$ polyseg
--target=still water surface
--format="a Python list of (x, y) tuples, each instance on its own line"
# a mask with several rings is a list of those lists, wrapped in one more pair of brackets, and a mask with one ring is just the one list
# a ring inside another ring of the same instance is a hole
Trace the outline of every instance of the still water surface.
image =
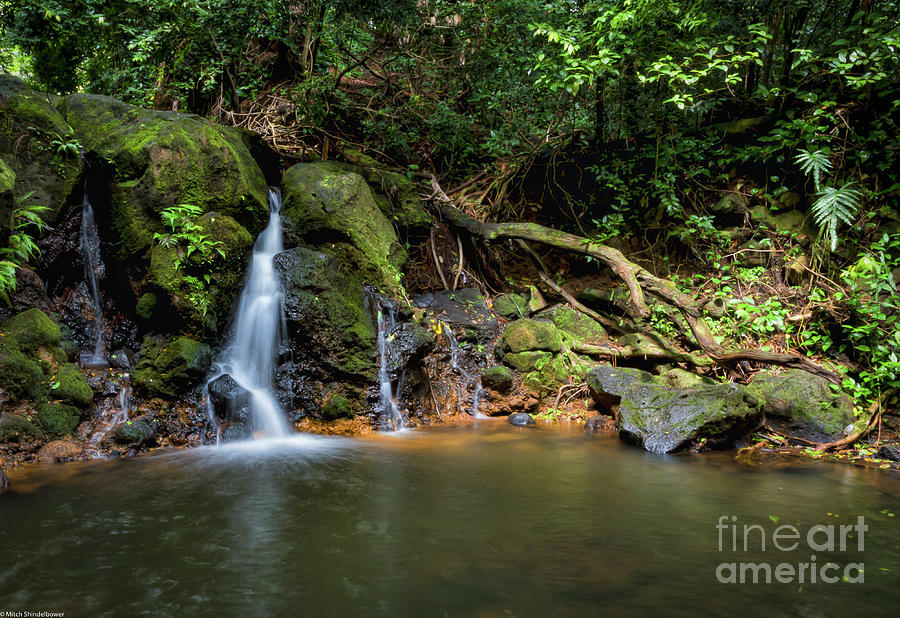
[[(791, 616), (894, 615), (900, 601), (900, 482), (893, 474), (825, 463), (798, 461), (749, 466), (733, 462), (731, 455), (655, 456), (620, 443), (614, 436), (590, 437), (576, 429), (516, 428), (491, 420), (461, 426), (360, 439), (299, 436), (272, 444), (257, 443), (163, 453), (137, 459), (31, 468), (11, 475), (12, 491), (0, 497), (0, 611), (65, 611), (67, 616), (457, 616), (466, 617), (780, 615)], [(845, 552), (812, 552), (803, 542), (794, 552), (759, 551), (759, 535), (751, 536), (750, 551), (731, 552), (732, 529), (723, 530), (723, 550), (715, 525), (722, 516), (738, 516), (738, 525), (759, 524), (770, 536), (777, 523), (797, 525), (803, 534), (814, 524), (853, 524), (865, 516), (864, 552), (852, 534)], [(864, 562), (864, 583), (721, 584), (716, 581), (716, 567), (723, 562), (807, 563), (815, 553), (818, 564)]]

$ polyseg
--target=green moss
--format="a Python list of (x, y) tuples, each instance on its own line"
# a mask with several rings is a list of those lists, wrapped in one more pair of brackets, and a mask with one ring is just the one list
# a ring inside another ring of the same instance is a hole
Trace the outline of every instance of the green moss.
[(207, 344), (182, 336), (169, 341), (156, 341), (149, 338), (145, 338), (135, 370), (131, 376), (136, 387), (150, 394), (168, 397), (172, 397), (194, 385), (205, 376), (212, 359), (211, 349)]
[(150, 319), (157, 302), (157, 298), (155, 294), (151, 293), (144, 293), (138, 300), (136, 304), (135, 311), (138, 316), (144, 319)]
[(42, 383), (44, 379), (44, 373), (37, 363), (27, 357), (19, 350), (8, 347), (5, 342), (0, 347), (0, 389), (18, 399), (23, 398), (36, 399), (42, 397), (46, 389)]
[(508, 367), (500, 366), (494, 366), (482, 369), (481, 374), (481, 383), (486, 387), (499, 392), (506, 392), (511, 388), (513, 380), (511, 371)]
[(323, 415), (326, 419), (333, 420), (339, 418), (352, 417), (353, 413), (351, 409), (351, 403), (349, 399), (341, 395), (333, 395), (325, 404), (323, 408)]
[(24, 438), (33, 437), (37, 437), (41, 435), (40, 430), (29, 420), (20, 416), (11, 414), (4, 413), (0, 415), (0, 443), (13, 442), (18, 442)]
[(771, 401), (776, 405), (767, 406), (767, 413), (800, 421), (832, 436), (836, 436), (842, 433), (844, 428), (855, 420), (853, 401), (845, 393), (833, 391), (829, 382), (823, 378), (798, 369), (788, 369), (776, 375), (766, 372), (756, 374), (747, 388), (760, 397)]
[(515, 353), (533, 350), (543, 350), (551, 352), (558, 352), (561, 348), (561, 339), (557, 327), (552, 323), (534, 320), (525, 318), (518, 320), (508, 325), (498, 344), (501, 350)]
[(32, 308), (18, 314), (7, 320), (0, 329), (2, 333), (7, 346), (14, 347), (26, 354), (33, 355), (40, 347), (58, 347), (61, 339), (60, 329), (48, 316), (38, 309)]
[(598, 345), (603, 343), (608, 339), (608, 335), (603, 326), (588, 316), (572, 308), (566, 307), (561, 307), (540, 315), (542, 319), (548, 319), (554, 323), (561, 332), (569, 335), (572, 340), (591, 345)]
[(50, 438), (60, 438), (73, 433), (79, 424), (81, 414), (79, 409), (73, 406), (62, 404), (41, 404), (37, 407), (37, 411), (34, 419), (38, 427)]
[(15, 172), (0, 158), (0, 231), (8, 229), (12, 211), (15, 206)]
[(67, 363), (60, 366), (54, 382), (51, 386), (51, 397), (83, 408), (89, 406), (93, 400), (93, 392), (85, 377), (76, 365)]
[(110, 436), (113, 441), (119, 444), (128, 445), (138, 445), (143, 444), (152, 440), (156, 433), (157, 427), (157, 422), (152, 420), (143, 419), (118, 425), (110, 432)]
[(537, 368), (541, 368), (551, 361), (553, 355), (551, 352), (541, 351), (526, 351), (528, 352), (511, 353), (505, 354), (502, 359), (504, 363), (522, 373), (531, 371)]
[(294, 165), (283, 175), (285, 231), (289, 242), (303, 241), (321, 247), (340, 242), (347, 242), (359, 250), (363, 258), (358, 265), (370, 283), (395, 293), (400, 292), (399, 269), (408, 257), (399, 242), (393, 226), (378, 208), (371, 190), (360, 175), (347, 171), (338, 164), (329, 161)]
[(77, 94), (66, 98), (66, 116), (88, 151), (113, 161), (116, 167), (116, 180), (111, 187), (112, 199), (112, 223), (123, 239), (120, 254), (122, 258), (138, 255), (151, 246), (153, 232), (164, 230), (157, 214), (166, 208), (183, 203), (195, 204), (205, 212), (213, 211), (233, 217), (256, 234), (264, 226), (267, 210), (267, 189), (264, 177), (243, 142), (240, 132), (216, 125), (197, 116), (139, 109), (104, 96)]

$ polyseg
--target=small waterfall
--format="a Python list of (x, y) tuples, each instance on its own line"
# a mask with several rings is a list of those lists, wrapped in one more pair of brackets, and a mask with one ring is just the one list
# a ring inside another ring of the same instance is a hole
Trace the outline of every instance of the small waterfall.
[(209, 382), (225, 374), (229, 375), (251, 395), (250, 407), (254, 425), (251, 429), (269, 438), (286, 436), (289, 432), (288, 424), (275, 395), (274, 383), (275, 363), (282, 344), (284, 319), (283, 296), (280, 279), (274, 267), (274, 257), (283, 250), (281, 218), (281, 196), (277, 189), (269, 189), (270, 218), (267, 226), (255, 243), (246, 284), (241, 294), (234, 322), (232, 335), (217, 364), (217, 370)]
[(377, 306), (377, 346), (379, 351), (380, 361), (378, 376), (380, 388), (380, 397), (381, 410), (383, 417), (394, 431), (405, 429), (405, 425), (394, 396), (390, 377), (389, 364), (389, 351), (390, 341), (388, 335), (396, 326), (396, 317), (393, 307), (379, 302)]
[(483, 388), (480, 378), (474, 392), (471, 413), (474, 418), (485, 418), (485, 416), (479, 412), (479, 407), (483, 393)]
[(104, 267), (100, 254), (100, 242), (94, 212), (85, 186), (82, 208), (80, 247), (84, 263), (85, 281), (91, 295), (95, 317), (94, 340), (91, 351), (82, 352), (80, 359), (82, 367), (107, 367), (103, 337), (103, 317), (102, 300), (99, 285), (99, 278), (103, 273)]
[(451, 368), (455, 370), (459, 370), (459, 361), (460, 347), (458, 342), (454, 335), (451, 326), (447, 323), (443, 323), (443, 330), (446, 334), (448, 338), (451, 354)]
[(124, 377), (126, 381), (122, 386), (119, 392), (118, 399), (118, 408), (112, 415), (109, 421), (91, 435), (89, 442), (92, 451), (96, 454), (96, 448), (109, 433), (113, 429), (120, 424), (128, 422), (131, 410), (131, 390), (129, 377), (126, 373)]

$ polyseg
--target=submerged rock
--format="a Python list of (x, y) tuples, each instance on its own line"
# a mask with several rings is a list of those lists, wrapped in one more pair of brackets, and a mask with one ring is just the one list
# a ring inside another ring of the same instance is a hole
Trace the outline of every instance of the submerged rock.
[(517, 426), (532, 426), (536, 424), (532, 416), (527, 413), (522, 412), (518, 413), (509, 414), (507, 422), (512, 425)]
[(848, 395), (832, 389), (831, 383), (824, 378), (798, 369), (789, 369), (776, 374), (769, 372), (760, 372), (753, 377), (748, 386), (751, 391), (765, 400), (765, 412), (770, 423), (789, 435), (814, 442), (827, 442), (841, 437), (845, 427), (855, 421), (853, 401)]

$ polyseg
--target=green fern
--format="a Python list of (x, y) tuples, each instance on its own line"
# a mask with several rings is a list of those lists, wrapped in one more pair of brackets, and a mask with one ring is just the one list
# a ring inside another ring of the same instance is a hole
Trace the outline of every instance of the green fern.
[(856, 184), (852, 182), (838, 188), (827, 186), (820, 190), (819, 196), (812, 207), (812, 215), (822, 234), (827, 235), (830, 241), (831, 251), (835, 251), (838, 243), (837, 229), (841, 222), (851, 226), (860, 206), (862, 196), (859, 190), (852, 187)]
[(811, 176), (813, 180), (816, 193), (822, 192), (822, 176), (829, 173), (832, 169), (832, 165), (826, 150), (815, 150), (813, 151), (801, 149), (794, 159), (803, 172)]

